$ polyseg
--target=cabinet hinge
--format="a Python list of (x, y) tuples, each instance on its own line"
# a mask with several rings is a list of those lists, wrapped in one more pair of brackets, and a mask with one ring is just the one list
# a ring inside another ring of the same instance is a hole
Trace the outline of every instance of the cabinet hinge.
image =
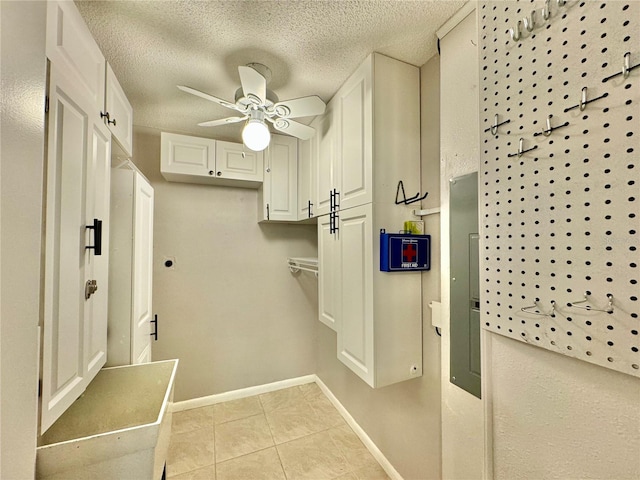
[(49, 98), (47, 95), (45, 98), (45, 110), (44, 108), (45, 113), (48, 113), (49, 111)]
[(39, 379), (38, 382), (38, 397), (42, 397), (42, 379)]

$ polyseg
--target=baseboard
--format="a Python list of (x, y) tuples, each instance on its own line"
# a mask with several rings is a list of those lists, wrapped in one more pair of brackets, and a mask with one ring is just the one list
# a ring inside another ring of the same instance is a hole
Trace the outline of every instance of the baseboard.
[(299, 377), (257, 386), (250, 387), (193, 399), (173, 403), (171, 411), (176, 412), (213, 405), (219, 403), (248, 397), (271, 392), (291, 387), (312, 383), (316, 381), (316, 374)]
[(173, 403), (171, 411), (176, 412), (213, 405), (219, 403), (248, 397), (315, 382), (367, 448), (392, 480), (403, 480), (402, 476), (396, 470), (367, 434), (359, 425), (346, 409), (329, 389), (316, 375), (309, 375), (276, 382), (222, 393)]
[(404, 480), (402, 477), (361, 427), (324, 383), (316, 376), (315, 381), (322, 391), (332, 403), (372, 455), (378, 462), (392, 480)]

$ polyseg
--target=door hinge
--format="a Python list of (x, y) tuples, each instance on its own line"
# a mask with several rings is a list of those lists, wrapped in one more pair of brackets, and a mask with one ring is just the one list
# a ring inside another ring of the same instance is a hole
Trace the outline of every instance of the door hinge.
[(44, 108), (45, 113), (48, 113), (49, 111), (49, 97), (47, 96), (45, 96), (45, 110)]

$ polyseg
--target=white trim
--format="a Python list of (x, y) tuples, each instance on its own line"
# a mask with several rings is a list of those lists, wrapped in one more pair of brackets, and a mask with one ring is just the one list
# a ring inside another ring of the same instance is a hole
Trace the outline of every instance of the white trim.
[(316, 376), (316, 383), (349, 425), (372, 455), (385, 471), (392, 480), (403, 480), (403, 478), (392, 465), (367, 434), (359, 425), (346, 409), (324, 383)]
[(177, 412), (212, 405), (219, 403), (248, 397), (271, 392), (291, 387), (312, 383), (316, 382), (316, 375), (308, 375), (300, 377), (284, 380), (262, 385), (240, 389), (198, 398), (173, 403), (172, 408), (172, 412)]
[(441, 39), (445, 36), (454, 28), (476, 9), (477, 0), (470, 0), (436, 31), (437, 39)]
[(482, 345), (481, 349), (482, 355), (481, 362), (481, 394), (483, 403), (484, 429), (484, 457), (483, 480), (490, 480), (494, 478), (493, 463), (493, 398), (492, 371), (491, 367), (492, 359), (492, 339), (493, 333), (481, 328), (481, 341)]

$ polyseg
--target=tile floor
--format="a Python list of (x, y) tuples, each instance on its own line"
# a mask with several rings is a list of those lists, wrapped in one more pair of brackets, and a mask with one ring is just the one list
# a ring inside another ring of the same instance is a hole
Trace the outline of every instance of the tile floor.
[(174, 413), (171, 442), (167, 462), (167, 475), (170, 480), (299, 480), (368, 480), (389, 479), (384, 471), (315, 383), (311, 383), (256, 396)]

